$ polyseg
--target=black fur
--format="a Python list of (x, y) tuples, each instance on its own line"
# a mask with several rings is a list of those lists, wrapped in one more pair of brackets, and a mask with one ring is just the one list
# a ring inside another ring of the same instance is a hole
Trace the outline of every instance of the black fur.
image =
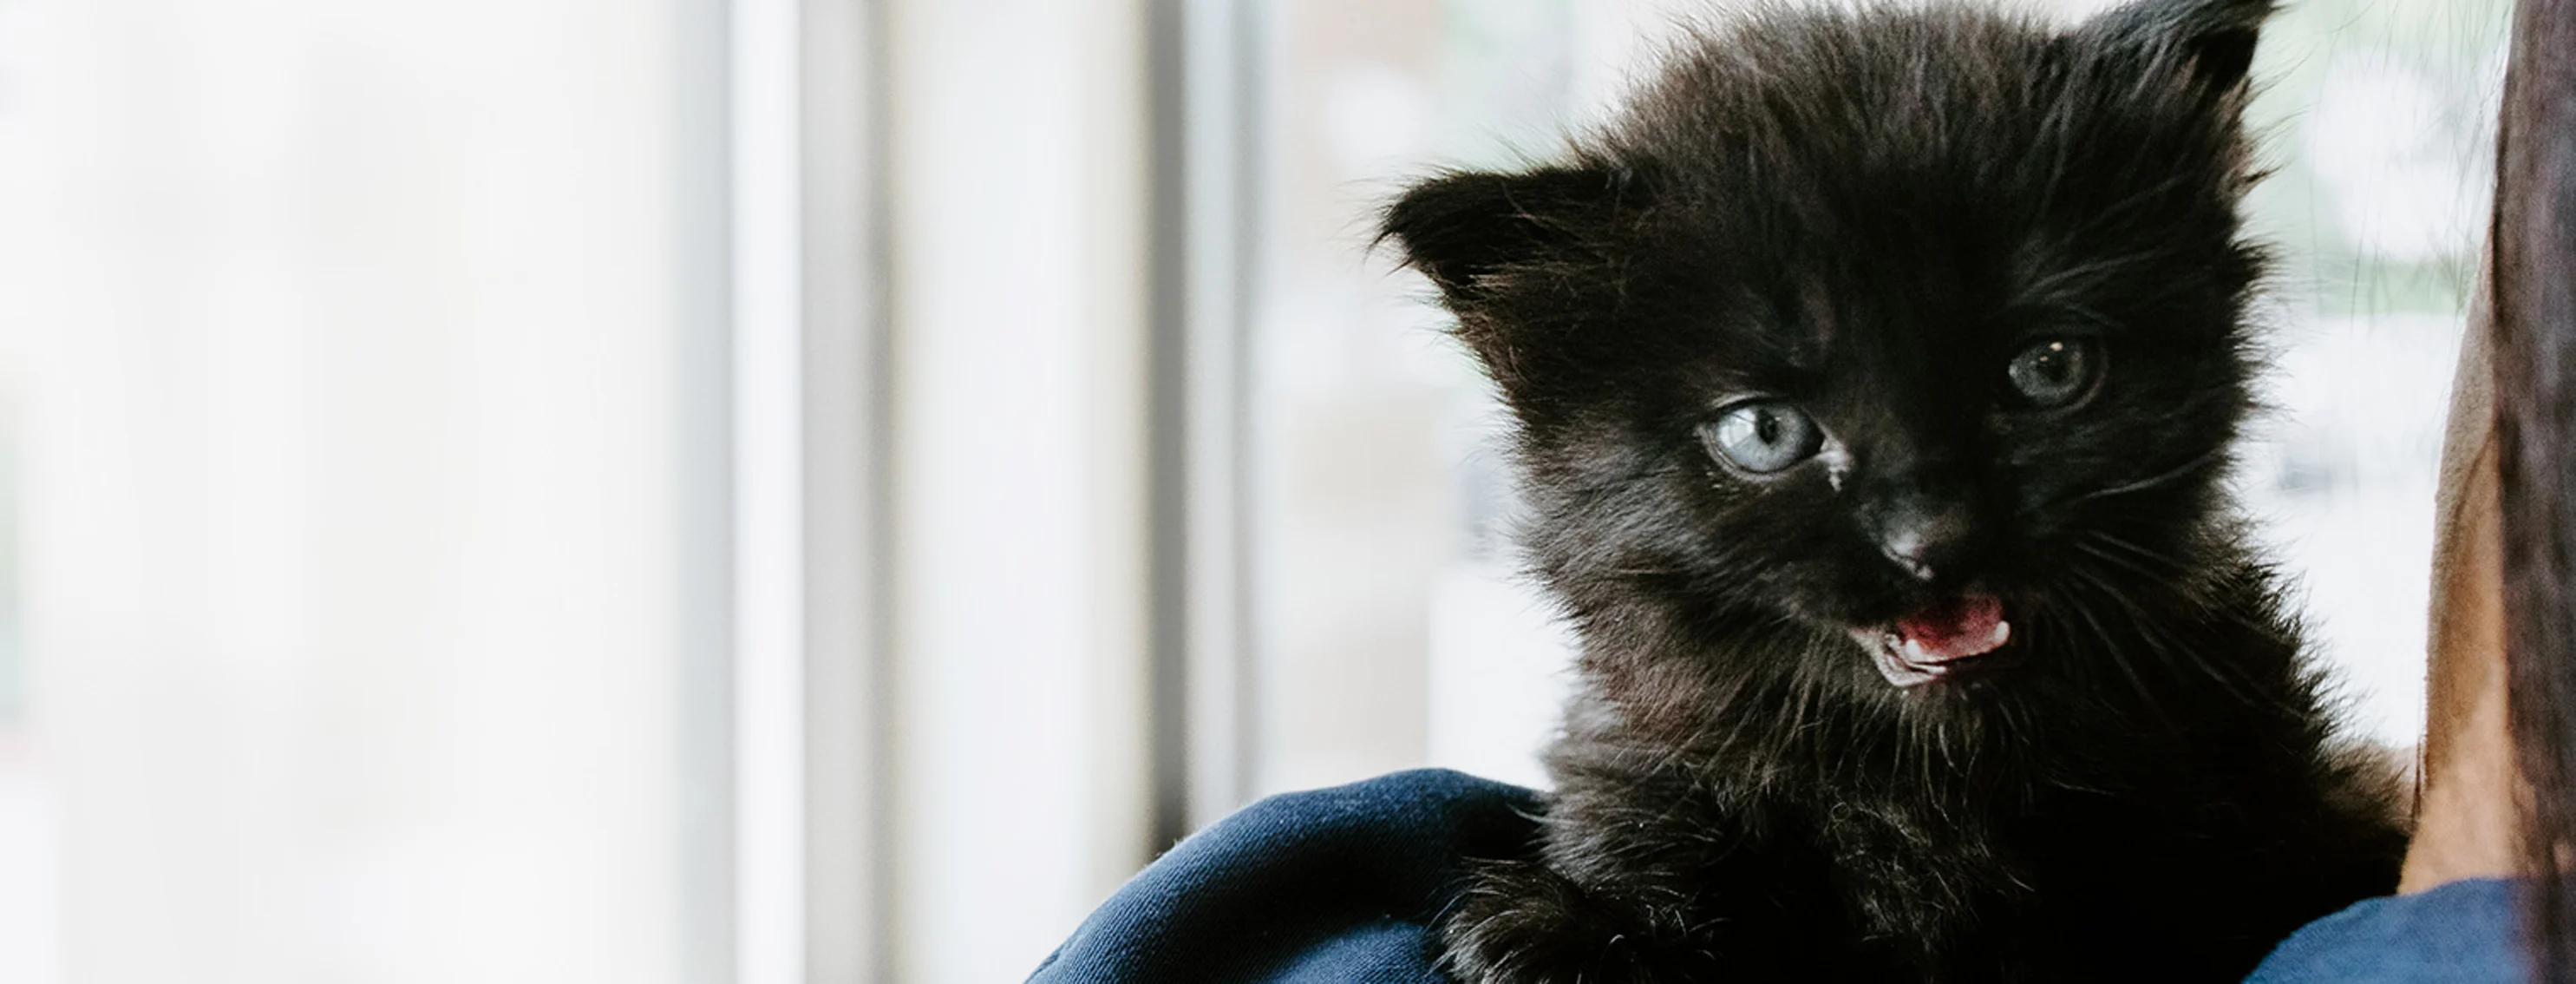
[[(2264, 260), (2240, 235), (2238, 201), (2253, 178), (2240, 116), (2253, 45), (2270, 0), (2147, 0), (2066, 30), (1979, 8), (1766, 10), (1696, 40), (1612, 127), (1557, 164), (1519, 173), (1452, 173), (1419, 183), (1386, 212), (1384, 231), (1435, 284), (1515, 415), (1532, 563), (1579, 628), (1582, 692), (1548, 761), (1558, 783), (1544, 826), (1543, 864), (1489, 864), (1443, 923), (1449, 966), (1468, 982), (2235, 980), (2299, 924), (2394, 886), (2404, 839), (2388, 771), (2339, 752), (2274, 575), (2245, 548), (2222, 484), (2256, 367), (2246, 310)], [(2018, 667), (1900, 689), (1851, 635), (1972, 590), (2002, 599)], [(1822, 424), (1838, 454), (1759, 477), (1721, 463), (1701, 437), (1722, 409), (1753, 394), (1792, 402)], [(2052, 410), (2014, 402), (2004, 368), (2033, 339), (2088, 338), (2108, 365), (2091, 395)], [(1890, 528), (1941, 515), (1944, 553), (1928, 575), (1891, 560)]]

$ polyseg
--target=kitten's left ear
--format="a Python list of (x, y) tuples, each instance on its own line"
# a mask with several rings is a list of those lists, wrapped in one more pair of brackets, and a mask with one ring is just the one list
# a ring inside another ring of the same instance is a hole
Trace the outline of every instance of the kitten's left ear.
[(1472, 304), (1487, 278), (1518, 265), (1550, 258), (1606, 225), (1630, 190), (1631, 176), (1623, 169), (1595, 166), (1559, 166), (1518, 173), (1453, 172), (1430, 178), (1407, 189), (1382, 215), (1381, 236), (1398, 244), (1407, 263), (1429, 276), (1453, 308)]
[(1633, 170), (1615, 165), (1589, 161), (1518, 172), (1453, 171), (1413, 184), (1383, 212), (1380, 237), (1399, 246), (1406, 264), (1425, 274), (1438, 288), (1447, 307), (1458, 316), (1456, 332), (1507, 391), (1528, 377), (1536, 326), (1551, 321), (1540, 309), (1565, 301), (1569, 279), (1587, 279), (1591, 262), (1599, 260), (1622, 216), (1632, 214), (1642, 196)]
[(2084, 32), (2142, 52), (2159, 62), (2179, 58), (2210, 92), (2229, 92), (2245, 81), (2251, 67), (2261, 25), (2278, 9), (2278, 0), (2140, 0), (2104, 14), (2087, 25)]

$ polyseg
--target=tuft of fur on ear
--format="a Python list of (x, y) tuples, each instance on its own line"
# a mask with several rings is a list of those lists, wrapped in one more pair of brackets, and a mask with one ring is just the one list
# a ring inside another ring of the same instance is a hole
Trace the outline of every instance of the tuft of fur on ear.
[(1439, 287), (1452, 310), (1463, 312), (1490, 291), (1492, 277), (1514, 266), (1549, 259), (1581, 244), (1617, 207), (1628, 182), (1625, 172), (1605, 167), (1553, 167), (1518, 173), (1450, 171), (1413, 185), (1382, 216), (1381, 238), (1396, 241), (1409, 265), (1423, 272)]
[(2213, 94), (2234, 91), (2249, 75), (2261, 27), (2280, 5), (2276, 0), (2141, 0), (2099, 16), (2087, 29), (2098, 36), (2144, 49), (2156, 62), (2174, 58), (2188, 64), (2194, 76)]
[(1396, 242), (1407, 264), (1423, 272), (1440, 290), (1444, 304), (1456, 317), (1455, 335), (1483, 362), (1489, 374), (1513, 400), (1545, 363), (1563, 363), (1575, 357), (1575, 347), (1533, 344), (1550, 329), (1581, 321), (1597, 308), (1585, 296), (1599, 284), (1604, 252), (1616, 238), (1618, 218), (1637, 203), (1633, 175), (1628, 169), (1594, 162), (1514, 173), (1455, 171), (1432, 177), (1410, 188), (1383, 213), (1379, 240)]

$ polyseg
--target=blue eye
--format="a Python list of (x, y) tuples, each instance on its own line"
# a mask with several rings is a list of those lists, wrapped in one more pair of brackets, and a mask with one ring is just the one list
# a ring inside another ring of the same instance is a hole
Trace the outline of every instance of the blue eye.
[(1718, 420), (1700, 427), (1700, 438), (1712, 454), (1748, 473), (1766, 474), (1782, 471), (1817, 455), (1823, 440), (1823, 432), (1813, 419), (1794, 406), (1778, 401), (1758, 401), (1740, 404), (1726, 410)]
[(2031, 407), (2045, 409), (2068, 405), (2088, 394), (2101, 372), (2104, 361), (2097, 345), (2089, 339), (2046, 339), (2024, 349), (2007, 365), (2007, 376), (2015, 392)]

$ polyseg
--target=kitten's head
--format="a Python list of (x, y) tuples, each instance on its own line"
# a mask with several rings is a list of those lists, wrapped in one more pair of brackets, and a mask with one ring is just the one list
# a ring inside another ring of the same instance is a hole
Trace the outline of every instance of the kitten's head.
[(1613, 126), (1559, 164), (1513, 173), (1449, 173), (1414, 186), (1386, 212), (1384, 231), (1434, 283), (1517, 417), (1534, 559), (1590, 633), (1629, 631), (1642, 615), (1711, 633), (1790, 630), (1855, 644), (1815, 645), (1820, 671), (1886, 690), (2083, 671), (2021, 664), (2032, 636), (2085, 633), (2083, 613), (2194, 577), (2185, 556), (2210, 530), (2228, 446), (2247, 410), (2250, 364), (2241, 313), (2262, 261), (2239, 237), (2238, 200), (2251, 179), (2240, 115), (2256, 33), (2271, 0), (2146, 0), (2069, 28), (1963, 9), (1770, 11), (1695, 41)]

